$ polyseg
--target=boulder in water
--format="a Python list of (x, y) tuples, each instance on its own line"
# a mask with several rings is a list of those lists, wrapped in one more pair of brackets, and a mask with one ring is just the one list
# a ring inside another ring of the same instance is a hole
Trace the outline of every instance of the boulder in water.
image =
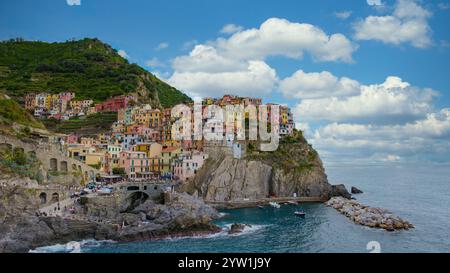
[(354, 194), (361, 194), (364, 192), (359, 189), (355, 187), (351, 187), (351, 193)]
[(228, 234), (235, 234), (240, 233), (244, 231), (245, 227), (251, 227), (250, 225), (244, 224), (243, 224), (236, 223), (232, 224), (229, 231), (228, 230)]

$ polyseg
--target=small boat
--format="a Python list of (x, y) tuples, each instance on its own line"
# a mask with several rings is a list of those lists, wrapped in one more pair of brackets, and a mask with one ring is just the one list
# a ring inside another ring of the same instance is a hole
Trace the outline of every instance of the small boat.
[(273, 207), (278, 209), (279, 208), (281, 207), (278, 203), (274, 202), (270, 202), (269, 205)]
[(306, 213), (302, 211), (297, 211), (293, 213), (296, 214), (294, 215), (301, 217), (305, 217)]
[(288, 204), (293, 205), (297, 205), (299, 204), (295, 201), (288, 201)]
[(260, 205), (258, 205), (259, 210), (260, 209), (264, 209), (264, 206)]
[(108, 188), (101, 188), (97, 191), (99, 195), (108, 195), (112, 193), (112, 189)]

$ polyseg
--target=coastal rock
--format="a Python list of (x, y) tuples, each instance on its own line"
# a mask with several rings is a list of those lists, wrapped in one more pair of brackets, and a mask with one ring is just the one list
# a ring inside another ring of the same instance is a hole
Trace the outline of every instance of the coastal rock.
[(351, 193), (354, 194), (361, 194), (364, 192), (359, 189), (353, 186), (351, 188)]
[[(185, 185), (184, 190), (190, 193), (196, 192), (208, 202), (239, 201), (247, 200), (252, 201), (274, 196), (279, 197), (291, 197), (295, 195), (299, 197), (310, 197), (319, 200), (327, 200), (331, 197), (332, 188), (327, 179), (322, 162), (316, 151), (309, 145), (299, 131), (298, 135), (282, 140), (277, 151), (273, 152), (247, 151), (240, 160), (225, 152), (223, 147), (208, 147), (209, 158), (198, 172), (194, 179)], [(257, 147), (253, 143), (251, 147)]]
[(413, 228), (413, 225), (397, 216), (393, 215), (392, 213), (385, 209), (379, 208), (372, 208), (361, 204), (355, 200), (351, 200), (341, 197), (334, 197), (327, 202), (326, 205), (332, 207), (341, 213), (349, 218), (357, 224), (373, 228), (379, 228), (384, 229), (388, 231), (392, 231)]
[(351, 195), (343, 184), (338, 184), (340, 185), (332, 185), (331, 187), (331, 191), (330, 196), (333, 197), (343, 197), (347, 199), (351, 199)]
[(126, 198), (114, 195), (106, 197), (102, 196), (97, 196), (85, 198), (83, 204), (77, 204), (77, 213), (70, 218), (54, 217), (39, 217), (35, 213), (38, 208), (34, 193), (22, 187), (0, 187), (0, 252), (27, 252), (32, 249), (43, 246), (89, 239), (123, 241), (146, 240), (157, 239), (172, 236), (185, 236), (209, 234), (222, 231), (219, 227), (210, 222), (220, 217), (219, 213), (200, 199), (186, 194), (173, 193), (171, 201), (166, 204), (159, 204), (152, 200), (148, 200), (134, 208), (132, 211), (121, 213), (122, 203)]
[(237, 159), (226, 155), (214, 162), (209, 161), (209, 164), (215, 166), (205, 167), (196, 178), (199, 183), (199, 188), (198, 192), (202, 192), (203, 198), (207, 201), (226, 201), (247, 199), (258, 199), (267, 197), (270, 192), (270, 184), (272, 172), (272, 167), (262, 162)]
[(235, 223), (233, 224), (232, 224), (228, 232), (228, 234), (235, 234), (243, 232), (246, 227), (251, 227), (251, 225)]

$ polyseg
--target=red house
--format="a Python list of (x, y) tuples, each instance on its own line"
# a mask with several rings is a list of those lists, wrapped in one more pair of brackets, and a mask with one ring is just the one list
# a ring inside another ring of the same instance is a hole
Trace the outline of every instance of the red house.
[(134, 97), (130, 96), (118, 96), (116, 97), (110, 98), (103, 102), (95, 105), (96, 111), (99, 112), (117, 112), (121, 109), (125, 109), (130, 101), (135, 100)]
[(66, 143), (69, 144), (74, 144), (78, 143), (78, 136), (75, 134), (69, 134), (71, 135), (67, 135), (66, 138)]

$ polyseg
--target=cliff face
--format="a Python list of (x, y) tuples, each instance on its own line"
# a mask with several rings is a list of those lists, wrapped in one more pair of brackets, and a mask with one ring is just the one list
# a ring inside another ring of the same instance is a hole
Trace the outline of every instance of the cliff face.
[(328, 182), (322, 162), (317, 153), (306, 141), (300, 132), (296, 132), (294, 136), (285, 138), (281, 142), (277, 151), (271, 152), (263, 152), (255, 151), (256, 144), (250, 142), (247, 147), (247, 155), (242, 159), (235, 159), (231, 156), (224, 153), (219, 149), (208, 152), (210, 157), (191, 183), (185, 189), (192, 193), (196, 192), (207, 201), (228, 201), (265, 198), (270, 196), (285, 197), (291, 197), (295, 193), (300, 197), (316, 197), (326, 199), (330, 197), (333, 188)]
[(263, 198), (269, 194), (272, 168), (271, 166), (259, 161), (254, 161), (234, 159), (233, 157), (222, 154), (218, 152), (209, 159), (196, 177), (195, 184), (196, 189), (206, 201), (225, 201), (248, 198), (254, 199)]

